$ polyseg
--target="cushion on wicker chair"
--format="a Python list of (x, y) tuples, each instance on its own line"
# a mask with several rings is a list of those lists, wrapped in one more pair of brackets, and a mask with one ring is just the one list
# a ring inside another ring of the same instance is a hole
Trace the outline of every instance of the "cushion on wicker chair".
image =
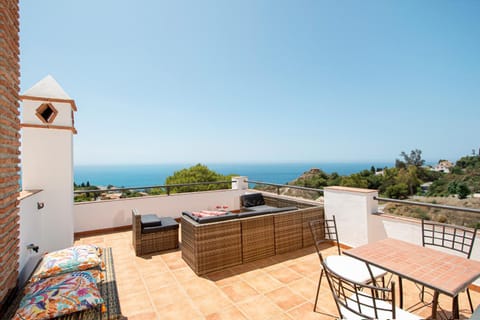
[(145, 227), (152, 227), (161, 226), (161, 220), (157, 215), (153, 214), (144, 214), (146, 215), (141, 215), (141, 224), (142, 228)]
[(160, 217), (154, 216), (157, 217), (160, 223), (156, 225), (152, 224), (145, 226), (142, 222), (142, 228), (141, 232), (145, 234), (146, 233), (150, 233), (157, 232), (162, 230), (166, 231), (167, 230), (178, 229), (179, 225), (178, 224), (173, 218), (169, 217), (163, 217), (159, 218)]
[(254, 193), (252, 194), (246, 194), (241, 196), (240, 199), (242, 205), (247, 208), (256, 206), (265, 205), (265, 201), (262, 194), (260, 193)]

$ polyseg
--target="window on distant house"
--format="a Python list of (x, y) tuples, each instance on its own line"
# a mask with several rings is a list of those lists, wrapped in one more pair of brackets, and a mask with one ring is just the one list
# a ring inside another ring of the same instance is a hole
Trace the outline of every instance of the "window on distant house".
[(36, 111), (37, 111), (36, 114), (42, 122), (47, 123), (52, 123), (56, 116), (57, 116), (58, 112), (53, 106), (51, 103), (44, 103), (38, 107)]

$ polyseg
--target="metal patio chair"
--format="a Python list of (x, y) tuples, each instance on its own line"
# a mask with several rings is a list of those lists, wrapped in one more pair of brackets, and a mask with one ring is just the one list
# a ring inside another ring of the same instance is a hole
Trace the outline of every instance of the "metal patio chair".
[[(459, 255), (461, 255), (469, 259), (471, 255), (478, 228), (471, 229), (469, 228), (458, 226), (441, 223), (428, 220), (422, 219), (422, 244), (424, 247), (429, 246), (435, 246), (447, 249), (455, 252)], [(469, 289), (467, 287), (466, 291), (471, 311), (473, 314), (474, 310)], [(422, 285), (421, 292), (421, 301), (424, 302), (424, 288)]]
[(321, 254), (319, 254), (323, 269), (325, 273), (341, 319), (405, 319), (416, 320), (421, 318), (395, 306), (395, 284), (392, 280), (390, 287), (380, 287), (350, 280), (337, 273), (326, 263)]
[[(309, 225), (317, 252), (320, 259), (321, 265), (326, 264), (337, 273), (352, 281), (360, 283), (369, 283), (378, 278), (382, 278), (382, 283), (385, 284), (384, 277), (387, 274), (385, 270), (372, 266), (368, 267), (364, 262), (348, 256), (341, 255), (340, 243), (338, 239), (338, 233), (336, 223), (335, 216), (332, 216), (332, 219), (320, 219), (310, 221)], [(321, 253), (321, 245), (324, 243), (333, 241), (337, 244), (338, 255), (329, 256), (324, 259)], [(314, 307), (314, 311), (316, 310), (319, 294), (321, 284), (324, 273), (324, 269), (322, 268), (318, 284), (317, 289)]]

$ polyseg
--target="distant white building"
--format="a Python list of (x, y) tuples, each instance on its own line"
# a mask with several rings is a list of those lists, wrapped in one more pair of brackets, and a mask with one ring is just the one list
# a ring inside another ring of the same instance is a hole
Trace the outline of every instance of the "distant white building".
[(431, 170), (439, 172), (448, 173), (450, 173), (451, 168), (455, 165), (451, 162), (447, 160), (441, 160), (443, 161), (439, 161), (439, 163), (433, 167), (432, 168)]

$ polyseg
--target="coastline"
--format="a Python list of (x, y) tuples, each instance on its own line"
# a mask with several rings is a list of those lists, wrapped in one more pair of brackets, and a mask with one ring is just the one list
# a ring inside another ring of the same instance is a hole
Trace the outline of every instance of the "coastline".
[[(372, 165), (376, 168), (392, 167), (395, 164), (384, 162), (377, 162), (367, 163), (363, 162), (349, 163), (313, 163), (239, 163), (205, 164), (210, 169), (224, 175), (234, 174), (245, 176), (252, 180), (282, 184), (289, 182), (297, 178), (305, 172), (313, 168), (317, 168), (329, 173), (336, 172), (341, 175), (348, 175), (359, 172), (366, 169), (369, 171)], [(74, 181), (78, 184), (88, 181), (92, 185), (102, 186), (113, 185), (117, 187), (136, 187), (160, 185), (165, 184), (165, 179), (176, 171), (189, 167), (196, 164), (182, 164), (177, 164), (124, 165), (78, 165), (74, 166)]]

